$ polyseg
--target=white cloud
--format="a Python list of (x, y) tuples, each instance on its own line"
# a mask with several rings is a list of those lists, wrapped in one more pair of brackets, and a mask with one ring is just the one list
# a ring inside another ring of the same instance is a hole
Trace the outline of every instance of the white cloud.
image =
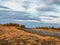
[(16, 20), (14, 21), (23, 22), (38, 22), (40, 21), (34, 20)]
[(0, 8), (0, 10), (10, 10), (8, 9)]
[(21, 7), (22, 3), (18, 3), (10, 1), (7, 2), (3, 5), (7, 7), (8, 7), (15, 11), (25, 11), (25, 10), (22, 6)]
[(58, 6), (54, 5), (56, 9), (56, 11), (60, 13), (60, 6)]
[[(43, 16), (38, 16), (37, 19), (38, 17), (40, 21), (38, 22), (50, 23), (52, 23), (55, 24), (53, 23), (58, 24), (60, 23), (60, 17), (55, 18), (53, 15), (47, 15)], [(50, 16), (51, 16), (51, 17), (50, 18)]]
[(52, 23), (55, 24), (53, 23), (59, 24), (60, 22), (60, 18), (55, 19), (57, 18), (51, 18), (51, 20), (49, 19), (41, 19), (42, 22), (48, 23)]
[[(60, 4), (56, 2), (60, 2), (59, 0), (58, 1), (56, 0), (8, 0), (10, 1), (5, 1), (5, 3), (3, 4), (1, 4), (13, 10), (14, 11), (24, 11), (30, 13), (29, 17), (30, 15), (30, 18), (37, 18), (43, 22), (50, 23), (60, 23)], [(15, 21), (28, 22), (39, 22), (41, 21), (35, 20), (17, 20)], [(56, 16), (58, 18), (48, 17), (50, 16)], [(39, 10), (39, 11), (36, 9), (42, 9), (44, 11)], [(59, 4), (59, 5), (58, 6), (58, 4)], [(24, 6), (25, 6), (25, 7), (24, 8)], [(26, 10), (26, 8), (27, 8), (27, 9)], [(4, 10), (4, 9), (3, 8), (3, 10)], [(47, 10), (48, 10), (48, 11), (47, 12)], [(50, 10), (50, 11), (49, 12), (49, 10)]]
[(58, 12), (46, 12), (45, 15), (51, 15), (60, 17), (60, 13)]

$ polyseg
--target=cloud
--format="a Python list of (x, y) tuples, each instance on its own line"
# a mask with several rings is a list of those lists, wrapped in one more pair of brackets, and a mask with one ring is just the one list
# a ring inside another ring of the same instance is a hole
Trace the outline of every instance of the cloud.
[(58, 4), (59, 5), (60, 4), (60, 0), (43, 0), (45, 3), (50, 5), (53, 4)]
[(4, 6), (8, 7), (14, 11), (24, 11), (25, 10), (21, 5), (21, 3), (11, 2), (13, 1), (9, 1), (5, 3)]
[(37, 11), (45, 11), (43, 12), (47, 11), (45, 12), (51, 11), (55, 11), (55, 8), (50, 6), (46, 6), (48, 7), (37, 8)]
[[(52, 12), (44, 12), (46, 13), (42, 13), (41, 16), (39, 16), (41, 20), (42, 21), (48, 23), (56, 23), (57, 24), (58, 23), (59, 25), (60, 21), (60, 15), (59, 17), (60, 13)], [(45, 15), (44, 16), (44, 14), (45, 14)]]
[[(13, 11), (9, 11), (5, 10), (7, 11), (2, 10), (1, 12), (0, 10), (1, 14), (0, 12), (1, 18), (0, 19), (11, 19), (22, 20), (40, 20), (36, 18), (31, 18), (30, 15), (30, 13), (24, 12), (19, 12)], [(31, 22), (32, 22), (33, 21), (31, 21)]]
[(0, 11), (3, 10), (12, 10), (9, 8), (4, 6), (0, 6)]
[(23, 22), (38, 22), (40, 21), (34, 20), (16, 20), (14, 21)]
[(0, 6), (0, 8), (2, 8), (9, 9), (9, 8), (4, 6)]
[(51, 19), (44, 17), (46, 18), (42, 18), (41, 20), (42, 22), (53, 23), (57, 24), (58, 23), (59, 25), (60, 21), (60, 18), (55, 19), (57, 18), (49, 18)]
[[(60, 23), (60, 0), (3, 0), (3, 1), (2, 0), (0, 2), (2, 3), (0, 4), (0, 14), (1, 16), (0, 16), (0, 19), (2, 19), (2, 20), (8, 20), (7, 22), (10, 22), (10, 21), (13, 22), (14, 19), (14, 22), (19, 22), (20, 23), (20, 22), (26, 23), (27, 25), (29, 24), (28, 22), (30, 22), (30, 24), (33, 24), (35, 22), (35, 24), (37, 26), (37, 24), (41, 24), (41, 23), (44, 23), (44, 26), (46, 22), (48, 24), (49, 23), (49, 24), (54, 24), (55, 25), (55, 24), (59, 24)], [(3, 5), (1, 6), (1, 5)], [(5, 10), (5, 9), (7, 9)], [(9, 9), (8, 8), (9, 8)], [(7, 10), (8, 9), (8, 10)], [(2, 22), (3, 22), (3, 21)], [(28, 24), (27, 24), (28, 23)]]

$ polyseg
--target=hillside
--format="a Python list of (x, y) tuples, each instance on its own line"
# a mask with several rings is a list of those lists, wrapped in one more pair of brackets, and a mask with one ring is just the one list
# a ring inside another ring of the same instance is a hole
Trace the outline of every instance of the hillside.
[(18, 27), (12, 26), (5, 26), (1, 25), (0, 28), (0, 45), (55, 45), (53, 44), (58, 45), (60, 44), (60, 39), (54, 37), (46, 36), (42, 36), (35, 34), (26, 32), (26, 30), (25, 32), (23, 28), (23, 31), (21, 28), (20, 30), (16, 28)]

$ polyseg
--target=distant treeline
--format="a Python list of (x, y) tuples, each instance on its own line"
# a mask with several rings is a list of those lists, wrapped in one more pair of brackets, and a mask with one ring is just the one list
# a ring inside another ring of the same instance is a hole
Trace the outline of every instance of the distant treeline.
[(25, 29), (26, 28), (25, 25), (21, 25), (16, 23), (8, 23), (6, 24), (0, 24), (0, 26), (13, 26), (18, 27), (22, 29)]
[(36, 29), (55, 29), (60, 30), (60, 26), (59, 28), (51, 27), (36, 27)]

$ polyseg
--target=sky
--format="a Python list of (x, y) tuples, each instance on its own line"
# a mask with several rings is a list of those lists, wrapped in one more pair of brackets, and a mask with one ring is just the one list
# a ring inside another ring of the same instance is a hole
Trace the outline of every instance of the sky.
[(46, 26), (51, 26), (60, 27), (60, 0), (0, 0), (0, 23), (12, 23), (10, 22), (15, 23), (17, 23), (26, 25), (28, 27), (33, 27)]

